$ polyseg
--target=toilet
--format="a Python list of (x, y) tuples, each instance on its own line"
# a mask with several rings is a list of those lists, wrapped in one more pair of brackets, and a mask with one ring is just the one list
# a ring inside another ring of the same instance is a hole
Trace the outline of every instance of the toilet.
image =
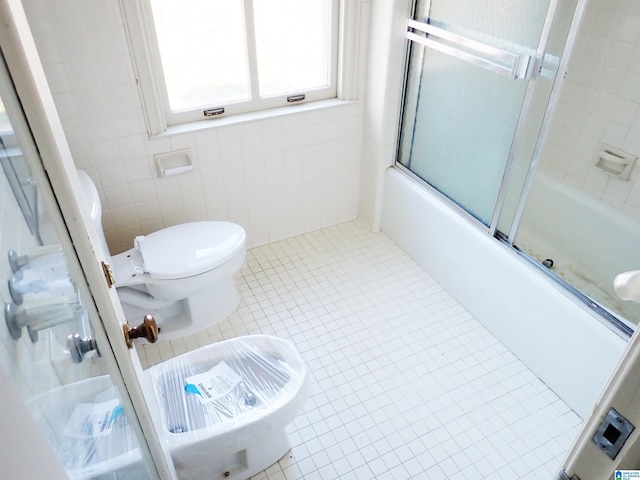
[(287, 426), (301, 410), (308, 394), (309, 378), (301, 356), (289, 341), (267, 335), (250, 335), (233, 338), (188, 352), (149, 368), (144, 372), (155, 393), (154, 418), (160, 418), (159, 435), (171, 456), (180, 480), (216, 479), (225, 480), (244, 480), (271, 466), (286, 454), (291, 447), (286, 431)]
[[(291, 447), (286, 431), (288, 425), (301, 410), (308, 394), (309, 376), (301, 356), (290, 341), (267, 335), (248, 335), (211, 344), (162, 362), (145, 370), (141, 379), (149, 408), (163, 446), (172, 458), (178, 478), (182, 480), (244, 480), (266, 469), (287, 454)], [(146, 478), (146, 470), (136, 438), (119, 402), (119, 395), (109, 375), (80, 380), (40, 394), (27, 402), (48, 441), (57, 453), (71, 479), (78, 480)], [(81, 412), (112, 411), (113, 423), (107, 434), (88, 437), (77, 434), (83, 426)], [(205, 399), (197, 386), (209, 396)]]
[[(201, 221), (172, 226), (135, 239), (133, 248), (111, 257), (109, 263), (113, 272), (118, 295), (127, 319), (143, 318), (147, 314), (153, 314), (160, 329), (159, 341), (169, 340), (187, 335), (205, 329), (229, 316), (239, 306), (239, 294), (233, 277), (243, 265), (246, 251), (246, 233), (240, 225), (222, 221)], [(101, 221), (102, 210), (97, 188), (86, 172), (77, 170), (90, 211), (91, 217), (99, 233), (105, 251), (109, 252)]]

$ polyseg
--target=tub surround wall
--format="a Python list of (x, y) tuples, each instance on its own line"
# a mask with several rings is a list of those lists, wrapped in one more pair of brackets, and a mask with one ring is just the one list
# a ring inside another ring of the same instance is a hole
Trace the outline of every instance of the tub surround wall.
[[(87, 171), (97, 184), (105, 209), (103, 224), (110, 248), (114, 254), (129, 248), (135, 235), (146, 234), (169, 225), (198, 220), (229, 220), (240, 224), (247, 230), (249, 248), (355, 218), (358, 210), (362, 127), (362, 106), (358, 101), (334, 107), (291, 114), (168, 136), (148, 137), (118, 0), (79, 1), (34, 0), (24, 4), (77, 167)], [(192, 150), (195, 172), (169, 178), (159, 178), (152, 155), (187, 148)], [(360, 47), (366, 50), (366, 37)], [(365, 22), (361, 31), (369, 31)]]
[(457, 213), (424, 187), (392, 167), (386, 174), (382, 229), (428, 272), (543, 381), (583, 418), (588, 413), (626, 346), (627, 342), (594, 317), (592, 313), (573, 301), (524, 260)]
[(549, 134), (549, 140), (541, 159), (541, 169), (551, 175), (616, 208), (635, 220), (640, 221), (640, 165), (636, 165), (630, 181), (624, 181), (610, 176), (595, 167), (598, 153), (606, 144), (640, 157), (640, 37), (640, 2), (613, 0), (592, 0), (588, 5), (572, 56), (567, 77)]

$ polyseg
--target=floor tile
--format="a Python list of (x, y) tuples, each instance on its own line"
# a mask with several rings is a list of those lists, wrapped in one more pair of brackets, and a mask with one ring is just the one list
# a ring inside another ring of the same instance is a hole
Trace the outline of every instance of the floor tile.
[(538, 479), (552, 478), (581, 423), (581, 419), (439, 285), (383, 233), (372, 233), (356, 220), (247, 251), (246, 265), (237, 279), (242, 299), (239, 309), (226, 320), (199, 335), (199, 342), (191, 338), (139, 349), (144, 367), (204, 344), (239, 335), (269, 334), (293, 340), (305, 360), (312, 376), (310, 396), (304, 409), (288, 428), (293, 450), (275, 466), (254, 478), (265, 479), (429, 479), (470, 478), (474, 480), (512, 478), (529, 474)]

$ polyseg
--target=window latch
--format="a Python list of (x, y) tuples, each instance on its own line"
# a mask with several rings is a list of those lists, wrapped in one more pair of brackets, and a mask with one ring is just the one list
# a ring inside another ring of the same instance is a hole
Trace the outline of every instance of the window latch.
[(215, 108), (204, 110), (203, 113), (205, 117), (215, 116), (223, 114), (226, 110), (222, 107), (218, 108)]
[(287, 96), (287, 102), (289, 102), (289, 103), (301, 101), (305, 99), (305, 94), (301, 94), (297, 95)]

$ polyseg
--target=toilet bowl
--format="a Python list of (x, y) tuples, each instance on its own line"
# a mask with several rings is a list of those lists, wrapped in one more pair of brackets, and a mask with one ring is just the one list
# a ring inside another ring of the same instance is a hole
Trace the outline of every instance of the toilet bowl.
[[(127, 319), (141, 318), (148, 314), (153, 314), (160, 329), (159, 340), (169, 340), (203, 330), (229, 316), (239, 306), (239, 294), (233, 277), (244, 264), (246, 235), (242, 227), (234, 223), (219, 221), (201, 221), (172, 226), (135, 239), (133, 248), (111, 257), (110, 262), (119, 298)], [(96, 186), (84, 170), (78, 172), (91, 215), (105, 250), (109, 252), (101, 221), (102, 208)]]
[(247, 479), (278, 461), (291, 448), (285, 428), (300, 411), (307, 396), (309, 379), (302, 358), (289, 341), (265, 335), (248, 335), (212, 344), (163, 362), (144, 371), (153, 387), (161, 420), (160, 435), (171, 455), (180, 480), (218, 479)]

